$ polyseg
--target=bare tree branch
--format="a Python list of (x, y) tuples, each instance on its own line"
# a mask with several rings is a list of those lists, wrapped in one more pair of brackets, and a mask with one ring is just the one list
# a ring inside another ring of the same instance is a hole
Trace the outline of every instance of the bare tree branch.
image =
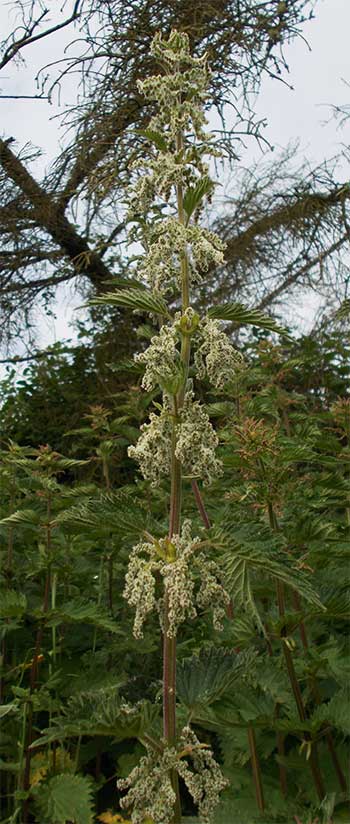
[(0, 70), (12, 60), (23, 48), (51, 35), (52, 34), (66, 27), (79, 18), (80, 14), (79, 7), (82, 0), (76, 0), (71, 16), (62, 22), (50, 27), (44, 31), (34, 35), (35, 28), (36, 30), (46, 15), (48, 14), (49, 10), (45, 9), (41, 14), (37, 20), (31, 21), (28, 25), (24, 35), (20, 38), (11, 43), (5, 51), (0, 62)]
[(33, 214), (39, 226), (45, 228), (50, 236), (65, 253), (72, 263), (75, 274), (86, 275), (97, 288), (101, 288), (101, 282), (111, 277), (111, 273), (101, 259), (89, 246), (58, 208), (54, 200), (35, 180), (12, 151), (6, 141), (0, 140), (0, 163), (10, 178), (27, 198), (33, 209)]
[(271, 305), (274, 301), (294, 285), (299, 282), (302, 282), (306, 274), (312, 270), (315, 266), (319, 265), (343, 246), (348, 239), (347, 233), (334, 243), (326, 250), (307, 262), (301, 267), (287, 276), (279, 286), (272, 290), (257, 304), (256, 308), (261, 309)]

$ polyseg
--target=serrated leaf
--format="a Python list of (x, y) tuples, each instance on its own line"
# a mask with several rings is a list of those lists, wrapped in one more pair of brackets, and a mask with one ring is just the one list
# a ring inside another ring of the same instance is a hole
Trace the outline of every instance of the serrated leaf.
[(236, 322), (241, 325), (253, 325), (279, 334), (289, 339), (292, 339), (285, 329), (278, 324), (273, 319), (256, 309), (251, 309), (240, 303), (230, 303), (223, 305), (219, 305), (212, 307), (207, 311), (210, 318)]
[(153, 143), (160, 151), (167, 151), (168, 148), (167, 143), (163, 135), (155, 130), (149, 129), (135, 129), (135, 133), (141, 136), (146, 138), (149, 142)]
[(316, 708), (311, 719), (312, 724), (319, 726), (326, 722), (330, 723), (346, 735), (350, 735), (350, 698), (349, 689), (343, 688), (332, 697), (328, 703), (324, 703)]
[[(271, 533), (271, 546), (275, 545), (272, 552), (267, 541), (263, 540), (258, 541), (244, 540), (244, 528), (239, 536), (235, 540), (225, 532), (224, 538), (227, 548), (224, 553), (223, 562), (227, 579), (227, 584), (236, 603), (243, 607), (252, 602), (252, 598), (250, 582), (250, 570), (258, 570), (263, 574), (283, 582), (291, 587), (308, 602), (319, 609), (324, 610), (319, 596), (305, 572), (295, 567), (292, 561), (284, 551), (278, 546), (275, 536)], [(268, 529), (261, 529), (261, 537), (266, 538), (269, 533)], [(252, 530), (252, 539), (254, 534)]]
[[(300, 596), (316, 607), (323, 609), (321, 602), (317, 593), (304, 573), (292, 567), (285, 559), (262, 555), (257, 550), (244, 553), (239, 549), (232, 559), (227, 559), (226, 571), (229, 581), (234, 587), (235, 595), (239, 594), (240, 590), (245, 593), (247, 584), (245, 581), (247, 575), (249, 581), (249, 568), (253, 568), (258, 569), (265, 574), (290, 586), (298, 592)], [(238, 592), (236, 587), (235, 581), (238, 583)], [(239, 584), (242, 578), (243, 584)], [(243, 605), (244, 601), (239, 601)]]
[(199, 655), (195, 655), (190, 658), (180, 661), (177, 667), (177, 688), (178, 696), (188, 709), (193, 709), (197, 704), (208, 705), (220, 698), (239, 677), (248, 669), (255, 655), (252, 651), (238, 654), (230, 650), (222, 648), (217, 649), (213, 647), (208, 650), (202, 650)]
[(148, 734), (156, 724), (159, 714), (159, 708), (145, 700), (132, 707), (123, 702), (116, 687), (112, 686), (77, 694), (71, 698), (64, 710), (64, 715), (55, 719), (49, 728), (42, 730), (42, 736), (31, 744), (32, 749), (55, 740), (63, 740), (83, 735), (92, 736), (105, 736), (120, 740), (131, 738), (140, 738), (146, 730)]
[(93, 497), (59, 514), (56, 518), (55, 523), (62, 523), (75, 527), (96, 529), (101, 533), (115, 533), (127, 536), (139, 536), (147, 526), (151, 529), (151, 518), (145, 509), (141, 507), (131, 493), (119, 491), (102, 494), (98, 497)]
[(33, 510), (26, 509), (24, 510), (19, 510), (13, 513), (9, 516), (4, 518), (0, 521), (0, 525), (10, 526), (17, 525), (36, 525), (39, 520), (39, 514)]
[(58, 609), (45, 612), (46, 626), (55, 626), (60, 624), (73, 623), (85, 623), (113, 633), (118, 633), (120, 629), (115, 621), (108, 615), (104, 612), (100, 605), (95, 604), (76, 599), (63, 605)]
[(54, 776), (46, 783), (40, 785), (37, 797), (37, 802), (43, 817), (42, 821), (46, 824), (93, 824), (93, 803), (92, 798), (93, 790), (91, 780), (86, 777), (65, 773)]
[(113, 292), (107, 293), (90, 301), (87, 305), (91, 306), (98, 305), (113, 305), (126, 307), (135, 310), (139, 310), (169, 317), (169, 313), (167, 305), (161, 297), (152, 293), (145, 289), (135, 289), (118, 289)]
[(203, 176), (197, 183), (196, 185), (187, 189), (184, 197), (183, 204), (185, 212), (189, 219), (200, 204), (205, 196), (206, 195), (213, 191), (214, 184), (208, 176)]
[(136, 374), (141, 374), (143, 371), (143, 366), (135, 361), (131, 358), (125, 358), (115, 363), (108, 363), (104, 364), (113, 372), (124, 372), (122, 371), (132, 372)]

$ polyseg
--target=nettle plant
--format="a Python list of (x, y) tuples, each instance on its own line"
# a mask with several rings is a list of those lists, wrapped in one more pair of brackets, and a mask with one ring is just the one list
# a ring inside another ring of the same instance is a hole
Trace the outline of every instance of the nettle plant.
[(149, 157), (139, 170), (131, 190), (128, 217), (131, 224), (130, 241), (142, 244), (145, 253), (137, 258), (136, 277), (139, 281), (95, 300), (93, 304), (112, 303), (149, 313), (160, 331), (151, 338), (147, 349), (135, 357), (144, 370), (142, 386), (149, 393), (161, 393), (161, 402), (155, 402), (148, 422), (142, 425), (138, 442), (129, 448), (129, 456), (138, 463), (143, 477), (155, 489), (168, 479), (170, 490), (168, 534), (162, 537), (144, 536), (131, 552), (124, 593), (129, 605), (135, 609), (134, 636), (142, 639), (144, 622), (151, 613), (157, 612), (163, 636), (163, 737), (158, 744), (146, 742), (147, 753), (127, 778), (119, 781), (119, 789), (128, 791), (120, 803), (131, 815), (134, 824), (142, 824), (148, 817), (160, 824), (181, 821), (179, 777), (183, 780), (197, 807), (201, 821), (209, 821), (219, 800), (219, 794), (227, 784), (209, 746), (200, 742), (189, 725), (178, 730), (176, 714), (176, 641), (179, 627), (202, 610), (212, 610), (214, 627), (220, 629), (230, 602), (219, 566), (205, 553), (210, 542), (193, 533), (193, 524), (182, 516), (182, 500), (191, 480), (199, 509), (206, 518), (197, 481), (209, 486), (222, 472), (222, 464), (217, 454), (219, 440), (203, 404), (195, 397), (196, 380), (208, 379), (214, 390), (228, 389), (244, 366), (242, 357), (221, 327), (219, 318), (257, 324), (278, 330), (274, 322), (237, 304), (213, 308), (201, 318), (191, 304), (192, 294), (203, 275), (224, 262), (224, 245), (216, 234), (198, 223), (206, 201), (210, 202), (215, 186), (209, 175), (208, 159), (221, 155), (207, 131), (204, 105), (208, 97), (209, 71), (206, 56), (191, 57), (187, 35), (173, 31), (168, 39), (156, 34), (151, 51), (161, 70), (160, 74), (139, 82), (139, 90), (150, 103), (155, 113), (143, 135), (151, 146)]

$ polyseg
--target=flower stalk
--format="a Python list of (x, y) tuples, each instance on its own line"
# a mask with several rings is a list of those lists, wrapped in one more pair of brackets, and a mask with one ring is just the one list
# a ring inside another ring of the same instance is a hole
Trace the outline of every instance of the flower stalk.
[[(141, 824), (146, 814), (161, 824), (181, 824), (179, 776), (185, 781), (204, 822), (209, 822), (220, 791), (226, 784), (210, 750), (202, 747), (190, 728), (177, 729), (176, 706), (176, 639), (179, 626), (186, 620), (195, 618), (198, 610), (212, 610), (214, 627), (221, 630), (230, 599), (222, 584), (219, 566), (205, 555), (206, 542), (192, 535), (192, 524), (181, 516), (185, 479), (190, 478), (205, 526), (206, 520), (196, 479), (208, 486), (222, 471), (221, 462), (215, 455), (218, 439), (204, 407), (196, 400), (192, 378), (209, 378), (216, 388), (234, 379), (239, 357), (216, 321), (199, 317), (191, 306), (192, 288), (212, 265), (223, 263), (223, 245), (217, 235), (199, 226), (198, 220), (205, 198), (210, 196), (214, 188), (203, 156), (218, 154), (204, 128), (206, 121), (202, 107), (206, 98), (209, 74), (205, 55), (196, 59), (190, 55), (188, 36), (174, 31), (167, 40), (156, 34), (152, 46), (152, 54), (159, 63), (162, 73), (139, 83), (139, 89), (147, 99), (157, 102), (158, 109), (145, 133), (159, 150), (158, 155), (151, 154), (145, 174), (141, 174), (131, 192), (129, 218), (135, 224), (130, 233), (131, 240), (143, 243), (145, 254), (135, 274), (147, 283), (154, 302), (170, 293), (172, 303), (177, 300), (180, 309), (174, 315), (169, 308), (164, 315), (166, 319), (146, 351), (134, 356), (145, 368), (141, 386), (148, 391), (162, 390), (162, 404), (156, 403), (157, 413), (150, 412), (150, 422), (143, 425), (137, 445), (129, 447), (129, 456), (136, 460), (145, 479), (154, 488), (170, 480), (169, 523), (167, 538), (154, 539), (149, 535), (131, 551), (124, 595), (135, 611), (134, 637), (142, 637), (144, 620), (154, 609), (158, 610), (163, 637), (163, 736), (160, 752), (147, 745), (148, 755), (120, 787), (130, 789), (120, 804), (131, 811), (132, 824)], [(154, 790), (145, 777), (147, 768), (149, 777), (154, 776)], [(193, 773), (184, 758), (192, 760)], [(162, 206), (158, 213), (153, 201)]]

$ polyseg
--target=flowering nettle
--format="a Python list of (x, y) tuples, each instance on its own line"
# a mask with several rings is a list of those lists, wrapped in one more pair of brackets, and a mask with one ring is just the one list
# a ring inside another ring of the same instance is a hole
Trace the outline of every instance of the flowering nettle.
[(216, 234), (197, 223), (206, 198), (210, 200), (214, 187), (205, 157), (218, 155), (211, 137), (204, 132), (206, 121), (203, 109), (207, 96), (209, 73), (205, 55), (194, 59), (190, 54), (188, 36), (173, 31), (167, 41), (157, 34), (152, 44), (152, 55), (159, 63), (163, 73), (139, 82), (138, 89), (157, 109), (144, 133), (151, 145), (149, 161), (144, 162), (131, 192), (128, 218), (133, 224), (129, 238), (143, 242), (144, 256), (138, 259), (136, 275), (162, 308), (166, 294), (180, 302), (180, 311), (164, 310), (162, 316), (167, 318), (145, 351), (134, 357), (145, 368), (141, 386), (147, 391), (162, 390), (162, 401), (143, 426), (137, 443), (129, 448), (129, 456), (137, 461), (144, 478), (154, 487), (169, 478), (171, 487), (171, 513), (168, 537), (157, 539), (147, 534), (131, 551), (123, 595), (135, 610), (134, 636), (142, 639), (144, 623), (151, 613), (157, 611), (164, 637), (163, 713), (164, 723), (164, 740), (157, 749), (146, 744), (147, 754), (126, 780), (119, 782), (119, 788), (129, 790), (121, 803), (124, 808), (132, 807), (132, 824), (143, 824), (147, 815), (158, 824), (179, 821), (178, 775), (182, 778), (197, 805), (201, 821), (209, 821), (225, 782), (209, 748), (200, 743), (189, 727), (176, 737), (175, 639), (181, 624), (196, 617), (199, 611), (211, 611), (215, 628), (220, 630), (230, 600), (222, 581), (219, 565), (205, 553), (206, 542), (192, 536), (191, 523), (185, 520), (181, 528), (181, 478), (197, 479), (209, 486), (222, 472), (222, 463), (216, 454), (219, 440), (204, 406), (195, 397), (194, 380), (206, 378), (219, 390), (233, 382), (243, 360), (216, 321), (206, 317), (201, 319), (190, 305), (190, 290), (210, 269), (223, 263), (224, 245)]

